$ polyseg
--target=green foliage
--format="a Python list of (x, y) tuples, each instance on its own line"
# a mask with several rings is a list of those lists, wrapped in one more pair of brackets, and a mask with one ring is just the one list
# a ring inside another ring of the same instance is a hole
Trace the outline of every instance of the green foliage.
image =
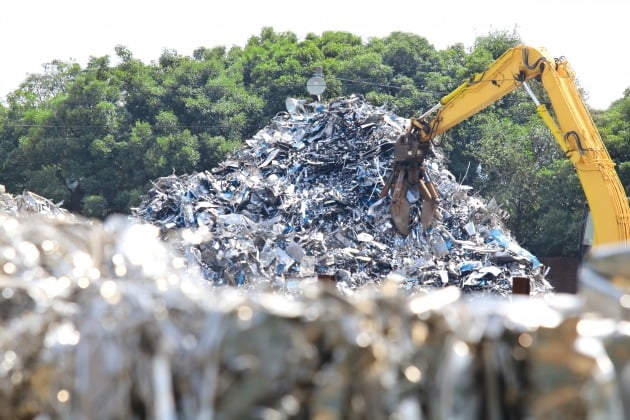
[[(365, 41), (352, 33), (335, 31), (307, 35), (302, 41), (293, 33), (263, 28), (258, 36), (252, 36), (244, 47), (199, 47), (190, 57), (165, 49), (157, 61), (146, 64), (135, 58), (129, 49), (119, 44), (114, 49), (118, 64), (113, 65), (109, 57), (91, 57), (84, 69), (76, 63), (56, 60), (44, 65), (44, 73), (31, 75), (0, 106), (0, 182), (12, 191), (30, 190), (57, 201), (71, 202), (66, 180), (77, 178), (83, 191), (82, 212), (90, 217), (101, 217), (135, 207), (153, 179), (162, 176), (210, 169), (283, 110), (287, 96), (310, 100), (304, 84), (319, 66), (323, 69), (327, 85), (323, 101), (361, 92), (374, 105), (384, 105), (402, 116), (416, 116), (430, 108), (472, 74), (482, 71), (507, 49), (522, 42), (516, 32), (496, 31), (478, 38), (469, 50), (459, 43), (439, 51), (420, 35), (398, 32)], [(535, 114), (534, 106), (524, 92), (516, 92), (453, 128), (441, 139), (453, 172), (460, 180), (473, 185), (480, 194), (494, 198), (511, 214), (507, 224), (523, 245), (538, 255), (573, 255), (585, 200), (571, 164), (564, 158), (548, 131)], [(627, 192), (630, 188), (630, 88), (607, 111), (593, 113)], [(534, 84), (543, 99), (545, 94)]]
[(617, 165), (618, 173), (627, 193), (630, 197), (630, 92), (630, 88), (626, 89), (622, 98), (616, 101), (602, 114), (596, 115), (596, 122), (601, 128), (602, 137), (611, 156)]
[(505, 30), (493, 30), (486, 36), (480, 36), (475, 41), (473, 49), (473, 54), (478, 51), (486, 51), (490, 53), (493, 61), (498, 58), (507, 50), (522, 43), (521, 39), (516, 30), (510, 32)]
[(92, 218), (104, 218), (107, 214), (107, 201), (102, 196), (96, 195), (90, 195), (84, 199), (83, 206), (83, 211), (85, 216)]
[(478, 114), (473, 120), (478, 125), (476, 142), (466, 146), (468, 154), (475, 159), (475, 165), (469, 173), (472, 184), (482, 196), (494, 198), (510, 215), (507, 225), (523, 246), (534, 251), (539, 255), (572, 255), (577, 251), (578, 231), (584, 207), (584, 197), (574, 169), (570, 162), (562, 157), (560, 149), (544, 124), (534, 114), (527, 122), (519, 123), (507, 116), (501, 117), (497, 111)]
[(483, 72), (488, 65), (498, 58), (508, 49), (521, 44), (520, 38), (516, 32), (510, 33), (506, 31), (495, 31), (486, 36), (478, 37), (475, 41), (472, 52), (464, 58), (464, 64), (465, 70), (460, 76), (467, 77), (475, 73)]
[(569, 256), (577, 254), (580, 235), (580, 230), (585, 208), (585, 199), (574, 166), (566, 159), (558, 159), (536, 172), (534, 180), (538, 186), (537, 196), (539, 197), (540, 207), (531, 221), (532, 233), (525, 236), (531, 249), (537, 250), (538, 254), (544, 256)]
[(385, 48), (382, 57), (383, 63), (391, 67), (393, 73), (403, 75), (411, 78), (419, 88), (426, 88), (425, 83), (426, 75), (438, 70), (439, 57), (433, 46), (424, 38), (413, 34), (398, 32), (394, 32), (383, 40)]

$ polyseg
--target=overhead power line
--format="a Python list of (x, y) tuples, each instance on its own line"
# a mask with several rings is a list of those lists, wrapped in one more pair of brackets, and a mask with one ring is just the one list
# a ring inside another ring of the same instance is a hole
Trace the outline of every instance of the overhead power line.
[[(43, 124), (10, 124), (0, 124), (4, 128), (30, 128), (34, 127), (43, 128), (56, 128), (61, 129), (65, 128), (84, 129), (104, 128), (107, 125), (65, 125)], [(222, 128), (232, 128), (236, 124), (224, 123), (215, 123), (208, 125), (180, 125), (168, 126), (152, 125), (151, 129), (207, 129), (219, 127)], [(327, 76), (326, 79), (332, 79), (339, 80), (343, 82), (361, 84), (380, 87), (390, 89), (403, 89), (404, 86), (373, 82), (363, 80), (346, 78), (334, 76)], [(441, 96), (446, 95), (451, 92), (428, 89), (417, 89), (418, 92), (427, 93)], [(529, 99), (505, 98), (500, 99), (507, 102), (517, 103), (530, 102)], [(492, 80), (482, 80), (477, 83), (488, 82), (492, 82)], [(301, 86), (303, 85), (295, 83), (296, 86)]]

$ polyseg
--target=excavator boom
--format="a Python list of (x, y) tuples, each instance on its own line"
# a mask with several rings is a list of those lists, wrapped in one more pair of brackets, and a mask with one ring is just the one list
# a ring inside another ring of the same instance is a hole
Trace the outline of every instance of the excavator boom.
[[(576, 87), (574, 73), (564, 58), (553, 59), (542, 49), (525, 46), (518, 46), (508, 50), (482, 73), (476, 74), (449, 94), (441, 99), (439, 103), (419, 118), (412, 119), (409, 130), (394, 145), (394, 171), (382, 194), (392, 190), (392, 218), (399, 232), (406, 235), (409, 231), (409, 205), (406, 194), (410, 190), (418, 190), (423, 200), (422, 211), (422, 224), (427, 228), (439, 201), (435, 187), (424, 171), (422, 165), (432, 139), (485, 108), (521, 86), (525, 87), (535, 102), (537, 111), (551, 131), (559, 146), (575, 167), (593, 217), (594, 231), (593, 245), (630, 241), (630, 209), (624, 189), (614, 168), (614, 164), (586, 107)], [(551, 116), (547, 107), (539, 102), (527, 84), (532, 79), (539, 80), (546, 92), (553, 108), (555, 118)]]

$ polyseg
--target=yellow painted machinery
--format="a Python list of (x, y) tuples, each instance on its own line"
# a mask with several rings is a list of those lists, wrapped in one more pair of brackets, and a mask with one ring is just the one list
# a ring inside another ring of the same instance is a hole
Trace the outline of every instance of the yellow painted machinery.
[[(627, 198), (612, 161), (596, 127), (577, 89), (573, 72), (564, 58), (551, 59), (543, 49), (524, 46), (517, 46), (508, 50), (483, 72), (476, 74), (445, 97), (435, 106), (418, 118), (412, 118), (410, 127), (397, 141), (394, 148), (394, 170), (381, 195), (392, 194), (392, 217), (397, 230), (404, 235), (409, 234), (410, 204), (407, 200), (407, 191), (411, 188), (418, 189), (422, 197), (421, 222), (426, 227), (430, 224), (439, 200), (439, 194), (423, 167), (432, 139), (485, 108), (521, 86), (525, 88), (535, 103), (537, 111), (551, 131), (558, 144), (575, 167), (591, 211), (594, 230), (593, 246), (629, 241), (630, 237), (630, 209)], [(550, 101), (553, 114), (538, 99), (527, 82), (533, 79), (540, 81)]]

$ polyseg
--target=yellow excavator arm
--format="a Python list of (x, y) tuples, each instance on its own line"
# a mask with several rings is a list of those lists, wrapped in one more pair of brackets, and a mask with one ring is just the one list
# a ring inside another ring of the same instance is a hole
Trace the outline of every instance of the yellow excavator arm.
[[(520, 86), (524, 86), (536, 104), (537, 111), (551, 131), (559, 146), (574, 165), (586, 197), (593, 218), (594, 232), (593, 246), (630, 240), (630, 210), (624, 189), (614, 168), (614, 164), (586, 107), (576, 87), (574, 74), (564, 58), (556, 59), (550, 58), (543, 49), (519, 46), (508, 50), (483, 72), (475, 75), (442, 99), (439, 103), (420, 117), (412, 119), (409, 130), (399, 138), (394, 147), (394, 168), (392, 176), (383, 191), (382, 197), (392, 191), (392, 217), (397, 230), (404, 235), (409, 233), (409, 204), (406, 191), (413, 189), (419, 192), (423, 200), (421, 212), (422, 224), (427, 228), (439, 201), (437, 190), (422, 167), (432, 139), (500, 99)], [(533, 79), (539, 80), (547, 93), (555, 115), (553, 118), (545, 105), (540, 103), (526, 82)]]

